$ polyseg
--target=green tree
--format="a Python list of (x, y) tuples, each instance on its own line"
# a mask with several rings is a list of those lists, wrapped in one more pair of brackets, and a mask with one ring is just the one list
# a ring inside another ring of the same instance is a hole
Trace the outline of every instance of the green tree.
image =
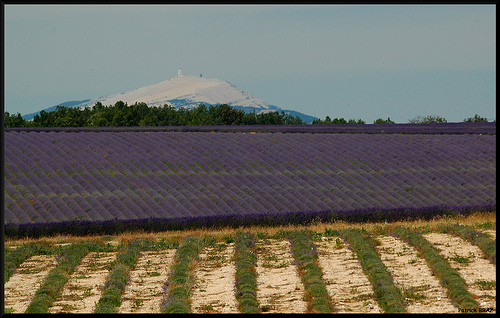
[(157, 120), (157, 125), (160, 126), (173, 126), (180, 125), (179, 118), (179, 112), (175, 110), (175, 108), (174, 107), (170, 105), (164, 104), (164, 106), (160, 107), (158, 113)]
[(363, 120), (359, 119), (357, 120), (353, 119), (349, 119), (348, 124), (365, 124), (365, 122)]
[(257, 123), (257, 115), (254, 110), (253, 112), (247, 113), (243, 116), (242, 123), (244, 125), (256, 125)]
[(487, 118), (481, 117), (477, 114), (476, 113), (474, 117), (465, 118), (463, 121), (466, 122), (488, 122)]
[(415, 123), (419, 124), (424, 123), (446, 123), (447, 121), (445, 118), (438, 115), (430, 115), (426, 116), (417, 116), (414, 118), (409, 120), (409, 123)]
[(374, 122), (374, 124), (392, 124), (396, 123), (389, 118), (391, 117), (388, 117), (387, 120), (385, 120), (381, 118), (376, 119)]
[(213, 125), (237, 125), (241, 124), (244, 116), (244, 112), (242, 110), (236, 109), (226, 104), (217, 105), (216, 106), (210, 105), (208, 111), (210, 117)]
[(18, 113), (14, 115), (10, 115), (10, 113), (5, 111), (4, 116), (4, 127), (8, 128), (17, 127), (24, 127), (28, 126), (28, 125), (27, 121), (23, 118), (19, 112)]
[(198, 106), (190, 110), (189, 109), (189, 114), (188, 121), (187, 125), (194, 126), (210, 125), (210, 119), (208, 113), (208, 108), (203, 104), (199, 104)]
[(105, 105), (104, 107), (101, 102), (98, 101), (93, 107), (93, 110), (96, 111), (101, 111), (105, 109)]
[(302, 120), (299, 116), (293, 116), (290, 114), (284, 114), (284, 124), (295, 125), (302, 124), (306, 124), (306, 122)]
[(107, 126), (107, 123), (110, 121), (106, 118), (106, 114), (103, 112), (96, 112), (90, 117), (87, 123), (90, 126), (100, 127)]
[(331, 124), (347, 124), (348, 122), (343, 118), (334, 118), (331, 122)]
[(39, 127), (45, 127), (50, 126), (51, 122), (51, 117), (53, 117), (49, 114), (52, 112), (46, 112), (45, 110), (41, 110), (39, 114), (35, 114), (33, 120), (33, 122), (34, 126)]
[(155, 108), (151, 108), (147, 114), (145, 116), (140, 119), (138, 125), (141, 126), (158, 126), (159, 119), (158, 118), (160, 108), (158, 107), (153, 107)]
[(328, 116), (326, 116), (324, 121), (320, 119), (317, 119), (313, 120), (312, 124), (366, 124), (364, 123), (366, 122), (361, 119), (355, 120), (356, 119), (351, 119), (347, 120), (343, 118), (338, 118), (330, 119), (330, 117)]
[(260, 125), (279, 125), (283, 124), (282, 119), (282, 117), (279, 112), (275, 111), (270, 111), (272, 112), (261, 113), (257, 114), (256, 118), (257, 120), (257, 124)]

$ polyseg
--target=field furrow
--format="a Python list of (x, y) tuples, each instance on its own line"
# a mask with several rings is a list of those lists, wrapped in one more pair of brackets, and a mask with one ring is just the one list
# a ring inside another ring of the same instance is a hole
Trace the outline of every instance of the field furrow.
[(24, 313), (28, 306), (36, 291), (41, 285), (45, 277), (48, 275), (49, 271), (57, 265), (57, 261), (55, 256), (41, 255), (35, 255), (24, 261), (16, 270), (16, 271), (4, 285), (4, 292), (5, 296), (4, 308), (12, 308), (12, 313)]
[(122, 303), (118, 311), (120, 313), (159, 313), (161, 300), (163, 295), (163, 285), (167, 278), (175, 253), (176, 249), (166, 249), (168, 250), (150, 251), (146, 251), (142, 252), (135, 266), (131, 271), (129, 277), (129, 281), (122, 296)]
[(328, 292), (336, 309), (341, 313), (379, 313), (383, 312), (375, 299), (373, 289), (356, 256), (346, 245), (342, 239), (338, 237), (323, 237), (321, 241), (316, 243), (319, 260), (319, 264), (322, 270), (324, 279), (326, 280)]
[(494, 240), (496, 240), (496, 230), (484, 230), (480, 231), (488, 235)]
[(439, 233), (429, 233), (422, 236), (431, 243), (448, 261), (452, 268), (456, 269), (468, 285), (468, 290), (479, 303), (482, 308), (496, 308), (496, 267), (487, 260), (483, 258), (483, 254), (479, 248), (460, 238), (452, 235)]
[(446, 289), (440, 285), (439, 281), (433, 274), (423, 258), (419, 256), (417, 251), (411, 246), (398, 239), (391, 236), (379, 236), (375, 238), (380, 244), (377, 248), (383, 262), (390, 272), (394, 280), (395, 284), (401, 291), (405, 298), (406, 308), (409, 313), (456, 313), (457, 309), (446, 295)]
[(256, 269), (257, 273), (257, 297), (259, 301), (262, 312), (277, 313), (305, 313), (307, 308), (307, 304), (304, 299), (304, 287), (298, 274), (297, 266), (294, 263), (290, 250), (290, 243), (286, 240), (257, 240), (256, 244), (258, 257)]
[[(444, 234), (444, 230), (473, 229), (486, 232), (496, 227), (483, 219), (479, 219), (477, 226), (452, 224), (447, 220), (430, 228), (424, 225), (420, 228), (382, 225), (361, 229), (350, 227), (335, 230), (319, 226), (324, 232), (309, 229), (281, 230), (269, 233), (234, 230), (216, 236), (211, 234), (162, 234), (155, 238), (141, 238), (141, 234), (129, 234), (125, 237), (104, 235), (93, 239), (57, 238), (51, 242), (30, 243), (18, 241), (6, 241), (4, 258), (9, 278), (5, 285), (5, 313), (23, 313), (27, 310), (33, 313), (95, 313), (100, 309), (120, 313), (158, 313), (162, 312), (193, 313), (303, 313), (324, 312), (347, 313), (380, 313), (393, 311), (397, 302), (399, 312), (418, 313), (457, 313), (461, 310), (496, 312), (496, 264), (489, 259), (496, 253), (488, 244), (487, 256), (478, 247), (454, 234)], [(60, 271), (73, 258), (73, 271)], [(113, 297), (112, 310), (104, 303)], [(46, 301), (46, 309), (35, 304)], [(125, 272), (118, 271), (126, 266), (130, 269)]]
[(82, 260), (64, 287), (61, 295), (57, 301), (49, 309), (49, 313), (92, 313), (101, 295), (101, 288), (105, 281), (106, 277), (109, 273), (109, 269), (110, 263), (114, 261), (116, 257), (116, 252), (89, 252)]
[(192, 292), (191, 301), (192, 312), (197, 313), (238, 313), (238, 305), (235, 296), (235, 279), (234, 250), (234, 243), (229, 244), (221, 244), (216, 247), (209, 247), (200, 253), (198, 263), (195, 269), (195, 273), (196, 281)]

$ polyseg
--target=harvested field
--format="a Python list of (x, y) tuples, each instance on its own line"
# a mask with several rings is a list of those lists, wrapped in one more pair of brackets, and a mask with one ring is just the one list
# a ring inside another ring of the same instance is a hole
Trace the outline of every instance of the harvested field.
[(487, 260), (483, 258), (481, 250), (475, 246), (462, 239), (448, 234), (434, 233), (430, 233), (423, 236), (430, 242), (448, 259), (451, 266), (457, 269), (461, 277), (465, 279), (471, 293), (476, 299), (480, 303), (481, 307), (496, 307), (496, 266), (492, 264)]
[(114, 261), (116, 257), (116, 253), (112, 252), (106, 253), (91, 252), (84, 257), (68, 282), (65, 286), (61, 296), (48, 311), (51, 313), (92, 313), (95, 308), (95, 303), (99, 300), (101, 293), (101, 287), (104, 283), (109, 271), (110, 263)]
[(44, 255), (36, 255), (29, 258), (22, 263), (8, 282), (5, 282), (4, 289), (5, 297), (4, 308), (12, 308), (13, 313), (23, 313), (27, 308), (36, 291), (40, 286), (44, 278), (48, 275), (49, 271), (57, 265), (56, 257)]
[(161, 311), (159, 305), (163, 295), (162, 287), (167, 277), (175, 252), (174, 248), (169, 250), (151, 251), (147, 251), (143, 252), (138, 261), (135, 269), (130, 272), (130, 280), (126, 287), (125, 292), (122, 298), (122, 303), (119, 309), (119, 313), (148, 313)]
[(257, 293), (263, 312), (276, 313), (283, 313), (306, 312), (307, 303), (304, 300), (304, 287), (298, 274), (297, 266), (293, 263), (293, 259), (290, 250), (290, 243), (285, 240), (263, 240), (257, 242), (258, 259), (256, 268), (257, 272)]
[(217, 247), (212, 247), (208, 248), (200, 254), (198, 265), (195, 270), (196, 281), (192, 297), (192, 304), (193, 312), (198, 313), (238, 313), (237, 302), (235, 296), (234, 280), (235, 270), (233, 257), (234, 253), (234, 244), (222, 244)]
[[(371, 236), (378, 245), (374, 247), (404, 298), (403, 304), (408, 313), (456, 313), (461, 308), (451, 300), (446, 289), (417, 250), (391, 233), (391, 225), (385, 224), (364, 227), (340, 223), (338, 228), (353, 227), (362, 228), (363, 235)], [(326, 225), (311, 226), (319, 266), (334, 312), (345, 313), (379, 313), (384, 311), (374, 293), (374, 289), (357, 256), (350, 248), (349, 244)], [(260, 311), (264, 313), (294, 313), (307, 312), (308, 302), (305, 294), (307, 289), (303, 284), (287, 236), (277, 230), (269, 230), (266, 235), (260, 232), (255, 241), (257, 284), (257, 296)], [(190, 311), (194, 313), (239, 313), (238, 304), (236, 300), (234, 246), (232, 239), (237, 230), (226, 230), (222, 232), (213, 231), (211, 244), (202, 246), (196, 259), (189, 269), (194, 279), (190, 294)], [(496, 312), (496, 266), (483, 257), (483, 252), (476, 246), (454, 235), (444, 234), (438, 231), (438, 223), (421, 223), (416, 223), (423, 231), (422, 237), (434, 246), (466, 282), (468, 290), (478, 302), (481, 309)], [(167, 283), (179, 249), (162, 247), (143, 250), (130, 270), (124, 291), (116, 311), (120, 313), (161, 313)], [(91, 251), (83, 258), (62, 289), (59, 297), (49, 308), (49, 313), (92, 313), (102, 294), (102, 287), (111, 269), (120, 245), (115, 244), (106, 246), (111, 252)], [(5, 285), (5, 312), (23, 313), (44, 279), (57, 264), (58, 256), (30, 255), (17, 266)], [(100, 242), (122, 242), (144, 237), (159, 243), (169, 235), (173, 241), (189, 236), (207, 237), (207, 232), (184, 232), (148, 234), (130, 234), (125, 238), (107, 236), (94, 238)], [(45, 251), (53, 247), (56, 251), (77, 241), (76, 237), (57, 240), (51, 237)], [(6, 248), (11, 254), (28, 242), (6, 241)], [(477, 223), (486, 224), (488, 220), (478, 219)], [(494, 222), (488, 229), (483, 231), (494, 231)], [(288, 227), (284, 232), (297, 230)], [(410, 224), (413, 231), (421, 231)]]
[(378, 313), (383, 312), (378, 305), (373, 293), (373, 289), (360, 264), (355, 254), (351, 252), (340, 237), (330, 237), (328, 238), (322, 238), (322, 240), (317, 246), (320, 266), (323, 271), (323, 277), (326, 281), (329, 294), (339, 312), (344, 313)]
[(391, 236), (380, 236), (376, 239), (381, 243), (377, 248), (382, 260), (386, 265), (390, 272), (396, 284), (402, 292), (408, 304), (407, 309), (409, 313), (456, 313), (456, 309), (446, 295), (446, 289), (439, 284), (439, 280), (432, 274), (424, 259), (418, 257), (418, 253), (414, 248), (403, 242)]

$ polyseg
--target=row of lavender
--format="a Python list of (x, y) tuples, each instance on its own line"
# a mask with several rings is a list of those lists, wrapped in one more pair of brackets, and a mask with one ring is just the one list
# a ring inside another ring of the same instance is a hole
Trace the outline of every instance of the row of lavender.
[(230, 221), (236, 224), (245, 219), (301, 219), (316, 215), (347, 218), (357, 216), (398, 214), (419, 211), (443, 211), (470, 207), (490, 209), (496, 207), (496, 135), (316, 134), (238, 134), (195, 132), (118, 132), (110, 133), (88, 132), (21, 132), (5, 132), (5, 224), (15, 229), (62, 224), (111, 224), (117, 221), (126, 224), (164, 220), (165, 224), (185, 224), (195, 220), (220, 224)]
[(458, 122), (456, 123), (400, 124), (349, 124), (335, 125), (331, 124), (309, 125), (244, 125), (222, 126), (156, 126), (146, 127), (142, 126), (132, 127), (39, 127), (17, 128), (7, 128), (4, 130), (8, 132), (17, 131), (25, 131), (42, 132), (53, 131), (76, 132), (80, 131), (93, 132), (121, 132), (125, 131), (134, 132), (162, 132), (166, 131), (189, 132), (209, 132), (213, 131), (222, 132), (271, 132), (294, 133), (367, 133), (371, 134), (386, 133), (425, 134), (496, 134), (496, 122)]

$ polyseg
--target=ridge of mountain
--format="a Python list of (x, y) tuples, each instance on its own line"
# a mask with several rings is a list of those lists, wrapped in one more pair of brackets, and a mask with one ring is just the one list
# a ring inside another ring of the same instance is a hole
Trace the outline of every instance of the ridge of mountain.
[[(92, 107), (98, 102), (105, 106), (114, 105), (118, 100), (131, 105), (142, 102), (151, 107), (158, 107), (166, 104), (176, 108), (191, 108), (196, 107), (200, 104), (210, 105), (225, 104), (249, 112), (255, 111), (257, 113), (275, 111), (283, 111), (293, 116), (297, 116), (308, 123), (312, 122), (316, 117), (311, 116), (292, 110), (285, 110), (273, 105), (270, 105), (264, 101), (226, 81), (212, 78), (206, 78), (187, 75), (182, 75), (179, 68), (178, 76), (158, 83), (146, 86), (123, 93), (107, 95), (92, 99), (65, 102), (57, 105), (83, 108), (86, 107)], [(39, 112), (29, 114), (22, 116), (27, 120), (31, 120)], [(54, 106), (43, 110), (48, 111), (55, 110), (56, 106)]]
[[(42, 109), (47, 112), (48, 112), (56, 110), (57, 106), (60, 106), (73, 107), (80, 104), (90, 101), (90, 99), (84, 99), (86, 100), (69, 101), (58, 104), (48, 108)], [(31, 120), (33, 119), (35, 115), (39, 115), (41, 111), (36, 112), (23, 115), (21, 116), (26, 120)]]

